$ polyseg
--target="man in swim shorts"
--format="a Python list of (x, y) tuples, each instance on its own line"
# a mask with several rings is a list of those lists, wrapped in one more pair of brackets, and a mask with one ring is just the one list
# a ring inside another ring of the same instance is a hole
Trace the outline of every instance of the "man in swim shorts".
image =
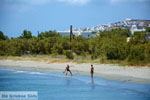
[(68, 64), (64, 72), (63, 72), (64, 74), (66, 71), (66, 75), (67, 75), (69, 71), (72, 77), (72, 71), (71, 73), (70, 66)]

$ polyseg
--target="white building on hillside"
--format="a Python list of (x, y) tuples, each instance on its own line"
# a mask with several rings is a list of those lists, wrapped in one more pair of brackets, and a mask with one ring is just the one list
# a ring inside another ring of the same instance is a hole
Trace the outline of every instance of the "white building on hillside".
[(132, 25), (131, 29), (130, 29), (132, 36), (134, 33), (135, 32), (141, 32), (146, 30), (144, 28), (140, 28), (139, 26), (139, 29), (136, 25)]

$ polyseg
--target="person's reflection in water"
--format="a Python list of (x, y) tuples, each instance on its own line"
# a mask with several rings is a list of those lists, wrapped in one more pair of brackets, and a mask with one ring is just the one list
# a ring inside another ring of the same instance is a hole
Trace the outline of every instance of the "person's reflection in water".
[(70, 86), (71, 82), (71, 78), (67, 77), (65, 78), (66, 84), (66, 86)]
[(91, 89), (94, 90), (95, 88), (94, 78), (91, 78)]

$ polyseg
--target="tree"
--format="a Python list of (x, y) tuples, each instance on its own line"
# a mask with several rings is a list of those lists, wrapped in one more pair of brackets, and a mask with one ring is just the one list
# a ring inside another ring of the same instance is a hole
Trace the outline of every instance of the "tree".
[(0, 32), (0, 40), (7, 40), (9, 38), (5, 35), (4, 34), (1, 30)]
[(32, 34), (31, 31), (24, 30), (21, 36), (20, 37), (20, 38), (24, 38), (28, 39), (32, 38)]
[(60, 35), (60, 34), (54, 31), (46, 31), (44, 32), (40, 32), (42, 33), (38, 34), (38, 38), (42, 39), (50, 37), (59, 37)]

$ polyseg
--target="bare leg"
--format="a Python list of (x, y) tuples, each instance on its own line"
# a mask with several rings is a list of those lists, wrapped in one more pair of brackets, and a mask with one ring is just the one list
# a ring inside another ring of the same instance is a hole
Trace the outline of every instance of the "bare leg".
[(67, 70), (66, 75), (67, 77), (68, 72)]
[(70, 71), (69, 71), (71, 75), (72, 77), (72, 72)]

